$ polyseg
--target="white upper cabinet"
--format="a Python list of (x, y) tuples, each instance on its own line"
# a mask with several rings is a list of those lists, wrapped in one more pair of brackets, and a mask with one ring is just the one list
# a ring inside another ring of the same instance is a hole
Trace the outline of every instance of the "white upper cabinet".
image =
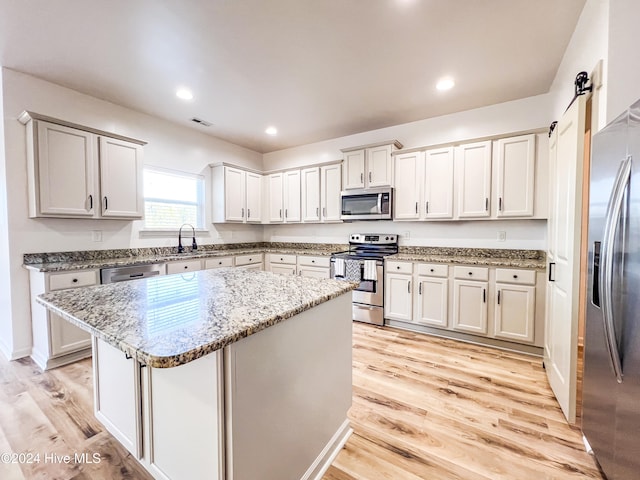
[(394, 213), (394, 219), (402, 220), (413, 219), (417, 219), (421, 216), (419, 212), (420, 198), (421, 173), (422, 171), (421, 164), (423, 160), (423, 152), (414, 152), (396, 155), (395, 160), (395, 172)]
[(321, 218), (323, 222), (337, 222), (341, 221), (341, 203), (340, 196), (342, 181), (342, 168), (340, 164), (333, 164), (320, 167), (321, 187)]
[(355, 151), (345, 152), (344, 157), (344, 172), (345, 182), (344, 189), (357, 189), (365, 187), (365, 149)]
[(285, 222), (301, 222), (301, 175), (300, 170), (293, 170), (291, 171), (285, 171), (283, 177), (284, 191), (284, 196)]
[(30, 165), (30, 181), (35, 183), (36, 190), (31, 207), (30, 216), (70, 216), (93, 217), (99, 200), (96, 192), (95, 177), (95, 169), (97, 165), (95, 137), (92, 133), (42, 121), (35, 123), (34, 133), (37, 140), (35, 152), (33, 142), (29, 140), (27, 147), (34, 155), (35, 165)]
[(142, 196), (143, 184), (142, 179), (143, 173), (142, 146), (133, 143), (107, 137), (99, 137), (100, 169), (101, 213), (102, 217), (128, 218), (141, 218), (143, 214), (143, 200)]
[(425, 151), (424, 168), (424, 219), (449, 219), (453, 218), (454, 165), (454, 151), (452, 147), (430, 150)]
[(533, 216), (534, 212), (535, 162), (535, 134), (530, 134), (511, 138), (500, 139), (495, 142), (495, 147), (497, 151), (497, 170), (496, 187), (497, 217), (522, 217)]
[(392, 149), (392, 145), (384, 145), (382, 146), (370, 148), (366, 150), (367, 169), (366, 181), (367, 187), (380, 187), (391, 186), (393, 178), (392, 173), (392, 160), (391, 155)]
[(109, 135), (99, 131), (31, 113), (25, 112), (19, 118), (27, 127), (27, 140), (30, 217), (103, 218), (135, 219), (143, 217), (142, 176), (143, 159), (142, 146), (145, 142)]
[(283, 185), (283, 172), (276, 173), (268, 175), (268, 181), (269, 217), (268, 219), (270, 223), (284, 222), (284, 208)]
[(313, 167), (301, 170), (302, 194), (302, 222), (319, 222), (321, 218), (320, 203), (320, 167)]
[(245, 223), (250, 222), (261, 223), (262, 175), (235, 167), (219, 164), (212, 167), (212, 223), (237, 222)]
[(457, 146), (455, 153), (456, 160), (458, 197), (457, 214), (458, 218), (481, 218), (490, 216), (491, 163), (491, 141), (485, 141)]
[(403, 147), (400, 143), (394, 140), (388, 142), (360, 147), (353, 149), (346, 149), (342, 150), (344, 154), (344, 164), (345, 190), (352, 189), (387, 187), (393, 186), (393, 165), (391, 153), (395, 150)]
[(246, 172), (246, 180), (245, 184), (246, 188), (246, 221), (249, 223), (260, 223), (262, 220), (262, 188), (263, 176), (260, 174), (252, 172)]

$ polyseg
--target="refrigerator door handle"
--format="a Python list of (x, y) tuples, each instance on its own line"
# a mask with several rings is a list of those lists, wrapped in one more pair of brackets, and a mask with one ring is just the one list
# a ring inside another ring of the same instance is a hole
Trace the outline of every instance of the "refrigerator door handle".
[(606, 211), (603, 238), (601, 246), (600, 269), (600, 275), (599, 282), (602, 289), (600, 296), (602, 306), (605, 336), (607, 349), (617, 382), (621, 384), (623, 376), (619, 350), (616, 339), (612, 300), (613, 282), (613, 259), (615, 240), (615, 235), (619, 227), (621, 208), (630, 179), (631, 167), (631, 157), (629, 156), (622, 161), (619, 167)]

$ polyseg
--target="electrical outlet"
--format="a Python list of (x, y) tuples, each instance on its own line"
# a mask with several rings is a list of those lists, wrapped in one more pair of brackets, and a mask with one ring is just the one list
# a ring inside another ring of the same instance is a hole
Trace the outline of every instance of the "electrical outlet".
[(92, 241), (95, 242), (102, 242), (102, 231), (98, 230), (93, 230), (92, 233)]
[(506, 232), (504, 231), (498, 231), (497, 234), (497, 241), (502, 242), (506, 241)]
[(405, 240), (406, 240), (410, 239), (411, 235), (410, 231), (405, 231), (402, 236), (403, 236)]

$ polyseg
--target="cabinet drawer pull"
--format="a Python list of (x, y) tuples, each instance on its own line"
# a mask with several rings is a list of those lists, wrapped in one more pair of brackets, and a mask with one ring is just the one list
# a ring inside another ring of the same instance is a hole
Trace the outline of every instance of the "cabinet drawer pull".
[(311, 263), (315, 263), (315, 260), (311, 260)]
[(430, 272), (434, 272), (434, 269), (432, 268), (431, 267)]
[(221, 261), (219, 261), (219, 265), (222, 265), (224, 263)]
[(513, 277), (515, 279), (519, 278), (517, 277), (519, 276), (514, 274)]
[(78, 282), (78, 278), (73, 278), (72, 281), (72, 283), (76, 283)]
[(186, 265), (185, 264), (184, 269), (188, 269), (188, 265)]
[(469, 273), (468, 271), (468, 275), (471, 276), (473, 275), (473, 272), (470, 271)]
[(399, 266), (396, 267), (399, 271), (401, 267)]

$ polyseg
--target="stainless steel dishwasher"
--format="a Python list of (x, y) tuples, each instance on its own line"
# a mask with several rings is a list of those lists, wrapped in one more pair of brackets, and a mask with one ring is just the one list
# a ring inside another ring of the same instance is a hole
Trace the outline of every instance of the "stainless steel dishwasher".
[(162, 275), (164, 275), (166, 271), (165, 264), (138, 264), (119, 267), (104, 268), (100, 270), (100, 276), (101, 284), (105, 284), (152, 277)]

